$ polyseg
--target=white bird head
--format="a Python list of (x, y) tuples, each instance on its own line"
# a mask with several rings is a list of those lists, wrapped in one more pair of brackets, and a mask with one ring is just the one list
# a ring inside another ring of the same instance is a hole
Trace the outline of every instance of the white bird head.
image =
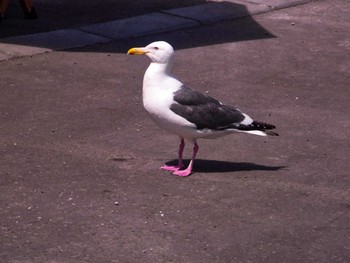
[(174, 52), (174, 50), (172, 46), (168, 43), (164, 41), (158, 41), (150, 44), (145, 47), (140, 47), (132, 48), (128, 50), (127, 54), (132, 55), (146, 55), (153, 61), (151, 62), (162, 64), (167, 64), (171, 62)]

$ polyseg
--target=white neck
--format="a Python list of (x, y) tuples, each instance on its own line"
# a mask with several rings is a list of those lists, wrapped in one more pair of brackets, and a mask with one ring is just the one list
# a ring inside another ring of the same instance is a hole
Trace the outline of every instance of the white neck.
[(165, 64), (158, 63), (152, 62), (147, 69), (144, 76), (144, 84), (147, 83), (147, 85), (151, 85), (153, 86), (161, 83), (164, 79), (165, 78), (171, 76), (170, 70), (171, 72), (171, 67), (169, 63)]
[(152, 62), (149, 66), (146, 72), (149, 71), (153, 71), (159, 73), (157, 74), (161, 74), (163, 72), (168, 75), (170, 74), (172, 66), (172, 64), (171, 62), (165, 63), (160, 63)]
[(182, 83), (172, 76), (171, 71), (171, 63), (167, 63), (165, 64), (152, 62), (147, 69), (144, 76), (143, 83), (143, 93), (147, 93), (147, 91), (157, 92), (157, 90), (176, 89), (177, 89), (183, 85)]

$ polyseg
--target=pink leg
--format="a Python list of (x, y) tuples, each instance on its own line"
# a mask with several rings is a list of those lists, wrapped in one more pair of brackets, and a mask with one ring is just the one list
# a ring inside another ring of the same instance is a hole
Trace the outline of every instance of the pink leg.
[(178, 170), (174, 171), (173, 175), (184, 176), (189, 176), (192, 172), (192, 171), (194, 160), (198, 151), (199, 147), (197, 143), (195, 141), (194, 143), (193, 152), (191, 160), (188, 166), (185, 170)]
[(178, 154), (178, 164), (176, 166), (172, 166), (164, 165), (160, 167), (160, 169), (168, 171), (176, 171), (182, 169), (184, 167), (183, 162), (183, 153), (185, 145), (184, 139), (182, 138), (180, 138), (181, 140), (179, 147)]

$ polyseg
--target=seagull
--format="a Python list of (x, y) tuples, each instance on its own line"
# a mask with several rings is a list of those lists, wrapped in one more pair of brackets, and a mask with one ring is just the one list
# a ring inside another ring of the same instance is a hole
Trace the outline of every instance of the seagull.
[[(233, 133), (244, 133), (263, 136), (271, 135), (275, 136), (279, 135), (271, 130), (276, 128), (274, 125), (258, 121), (254, 121), (251, 117), (234, 107), (224, 104), (218, 100), (209, 96), (193, 90), (174, 77), (171, 72), (172, 65), (174, 57), (174, 49), (170, 44), (164, 41), (156, 41), (144, 47), (135, 47), (128, 50), (127, 54), (132, 55), (146, 55), (151, 59), (151, 63), (145, 73), (143, 80), (143, 88), (142, 93), (143, 101), (143, 105), (152, 120), (161, 128), (180, 137), (180, 143), (178, 151), (178, 164), (173, 166), (167, 165), (160, 166), (160, 169), (170, 171), (175, 175), (180, 176), (189, 176), (192, 172), (195, 158), (199, 149), (197, 139), (213, 139)], [(185, 140), (193, 143), (193, 150), (191, 159), (186, 169), (183, 162), (183, 153), (185, 146)]]

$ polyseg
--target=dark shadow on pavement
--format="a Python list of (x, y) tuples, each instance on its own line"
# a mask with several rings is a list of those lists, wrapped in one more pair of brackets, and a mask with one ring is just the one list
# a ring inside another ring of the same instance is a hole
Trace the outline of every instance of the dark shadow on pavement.
[(75, 28), (92, 24), (127, 18), (151, 13), (163, 10), (196, 5), (208, 2), (204, 0), (190, 0), (186, 1), (176, 0), (144, 0), (140, 1), (118, 0), (105, 0), (101, 1), (83, 0), (34, 0), (33, 5), (38, 15), (38, 19), (34, 20), (25, 20), (19, 1), (10, 1), (8, 9), (3, 20), (0, 24), (0, 38), (31, 34), (69, 28)]
[[(253, 163), (245, 162), (234, 162), (214, 160), (210, 160), (196, 159), (194, 165), (194, 172), (209, 173), (226, 173), (230, 172), (251, 171), (276, 171), (287, 168), (289, 166), (267, 166)], [(176, 165), (178, 160), (172, 160), (166, 163), (168, 165)], [(184, 160), (185, 165), (188, 165), (189, 160)]]
[[(79, 51), (92, 52), (117, 53), (125, 53), (132, 46), (143, 46), (156, 40), (163, 40), (167, 41), (173, 45), (175, 49), (181, 49), (218, 44), (259, 39), (273, 38), (274, 36), (252, 18), (245, 5), (228, 2), (215, 2), (207, 4), (210, 5), (209, 10), (215, 10), (215, 14), (222, 14), (226, 21), (230, 18), (239, 18), (233, 24), (232, 20), (228, 22), (222, 22), (223, 26), (223, 30), (218, 30), (212, 25), (220, 22), (220, 19), (211, 21), (212, 17), (208, 14), (205, 15), (205, 21), (198, 21), (194, 18), (191, 20), (196, 21), (193, 27), (189, 27), (178, 30), (176, 36), (152, 30), (147, 34), (139, 37), (129, 37), (118, 40), (118, 36), (128, 34), (128, 30), (133, 30), (138, 33), (138, 27), (144, 27), (138, 23), (129, 24), (129, 21), (124, 24), (111, 24), (101, 28), (94, 26), (90, 29), (85, 27), (83, 32), (93, 34), (97, 37), (104, 37), (116, 40), (115, 45), (110, 45), (105, 49), (101, 49), (98, 44), (85, 48), (79, 48)], [(33, 37), (21, 36), (21, 30), (19, 26), (17, 37), (9, 37), (0, 39), (0, 43), (14, 44), (24, 46), (47, 48), (55, 50), (66, 49), (62, 43), (62, 38), (71, 36), (46, 34)], [(7, 20), (5, 19), (0, 26), (0, 38), (6, 35)], [(202, 4), (206, 1), (190, 1), (191, 5)], [(26, 23), (41, 24), (40, 19), (26, 22)], [(83, 25), (82, 24), (72, 21), (72, 28)], [(155, 21), (150, 21), (150, 28), (153, 28)], [(115, 2), (111, 1), (110, 9), (113, 9)], [(170, 8), (181, 7), (181, 5), (177, 6), (166, 5)], [(54, 29), (59, 29), (62, 25), (58, 24)], [(176, 17), (169, 14), (169, 19)], [(189, 14), (190, 18), (197, 15)], [(72, 52), (76, 49), (67, 49)], [(46, 28), (51, 30), (54, 28), (50, 27)], [(154, 6), (153, 11), (158, 9)], [(102, 6), (109, 6), (106, 3)], [(112, 20), (112, 15), (108, 17)], [(97, 21), (90, 20), (92, 23)], [(177, 30), (173, 28), (171, 31)], [(63, 12), (62, 10), (56, 13)]]

